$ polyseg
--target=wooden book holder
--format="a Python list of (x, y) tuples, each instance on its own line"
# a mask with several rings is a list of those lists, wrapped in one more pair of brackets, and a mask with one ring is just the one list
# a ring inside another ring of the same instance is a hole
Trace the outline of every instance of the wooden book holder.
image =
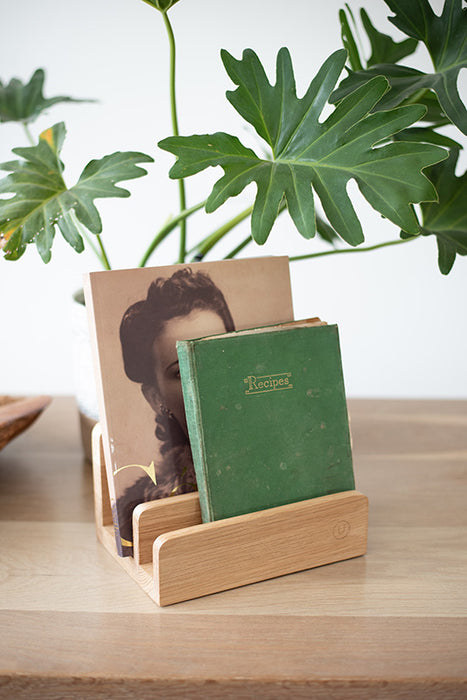
[(119, 557), (116, 549), (100, 428), (98, 424), (93, 430), (93, 469), (97, 536), (108, 551), (152, 599), (160, 606), (167, 605), (362, 555), (366, 553), (368, 521), (368, 498), (357, 491), (347, 491), (204, 524), (201, 520), (198, 493), (192, 493), (140, 504), (133, 511), (134, 557)]

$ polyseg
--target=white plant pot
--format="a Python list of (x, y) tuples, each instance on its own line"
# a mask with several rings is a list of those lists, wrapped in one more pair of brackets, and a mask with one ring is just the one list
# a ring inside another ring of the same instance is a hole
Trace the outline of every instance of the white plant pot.
[(82, 291), (78, 291), (73, 295), (72, 308), (73, 361), (75, 396), (79, 412), (81, 435), (84, 454), (90, 462), (92, 458), (91, 447), (91, 430), (99, 419), (99, 415), (94, 372), (90, 342), (87, 315)]

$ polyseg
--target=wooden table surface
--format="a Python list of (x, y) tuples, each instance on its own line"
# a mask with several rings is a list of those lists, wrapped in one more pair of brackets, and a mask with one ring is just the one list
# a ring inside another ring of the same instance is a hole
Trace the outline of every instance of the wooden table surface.
[(159, 609), (96, 541), (94, 533), (91, 470), (80, 451), (76, 410), (72, 399), (57, 398), (33, 427), (0, 451), (0, 697), (15, 700), (41, 698), (134, 698), (271, 699), (294, 698), (411, 699), (467, 698), (467, 402), (377, 401), (350, 400), (350, 409), (357, 488), (370, 498), (369, 553), (359, 558)]

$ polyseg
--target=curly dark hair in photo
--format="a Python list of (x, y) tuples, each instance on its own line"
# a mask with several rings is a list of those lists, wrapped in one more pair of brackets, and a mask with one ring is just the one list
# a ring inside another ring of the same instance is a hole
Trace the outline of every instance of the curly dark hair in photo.
[[(194, 272), (189, 268), (178, 269), (170, 278), (157, 278), (149, 287), (146, 299), (135, 303), (128, 308), (123, 316), (120, 328), (120, 336), (125, 372), (129, 379), (144, 386), (152, 386), (158, 389), (154, 368), (153, 346), (155, 340), (162, 331), (167, 321), (180, 317), (187, 316), (194, 310), (204, 310), (213, 311), (222, 319), (226, 332), (235, 330), (234, 322), (222, 292), (206, 273)], [(161, 450), (162, 454), (175, 445), (186, 442), (186, 437), (180, 427), (172, 418), (169, 412), (162, 409), (156, 417), (157, 426), (156, 435), (162, 443)]]
[(152, 355), (153, 342), (161, 332), (166, 322), (173, 318), (189, 315), (195, 309), (214, 311), (223, 320), (226, 332), (235, 330), (234, 322), (222, 292), (206, 273), (193, 271), (189, 268), (182, 268), (174, 273), (170, 278), (157, 278), (149, 287), (146, 299), (135, 303), (126, 310), (120, 326), (120, 337), (123, 354), (125, 372), (131, 380), (143, 384), (152, 384), (156, 381), (154, 373), (154, 363)]
[(187, 317), (195, 310), (214, 312), (221, 320), (226, 332), (235, 330), (234, 321), (222, 292), (207, 274), (184, 267), (176, 271), (168, 278), (158, 278), (150, 285), (145, 299), (132, 304), (124, 313), (120, 326), (120, 339), (125, 373), (130, 380), (140, 384), (144, 395), (155, 412), (156, 429), (155, 434), (159, 441), (162, 460), (157, 469), (157, 486), (146, 476), (142, 477), (120, 497), (128, 516), (120, 525), (121, 535), (126, 539), (131, 540), (131, 513), (136, 504), (143, 501), (196, 490), (196, 481), (188, 436), (177, 418), (166, 404), (156, 377), (157, 358), (154, 353), (155, 342), (164, 332), (166, 324), (173, 319)]

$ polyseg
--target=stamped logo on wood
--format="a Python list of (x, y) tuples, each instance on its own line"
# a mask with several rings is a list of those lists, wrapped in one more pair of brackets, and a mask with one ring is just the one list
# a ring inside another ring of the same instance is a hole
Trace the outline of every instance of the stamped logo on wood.
[(343, 539), (349, 535), (351, 527), (348, 521), (344, 520), (341, 520), (334, 526), (333, 531), (333, 536), (337, 539)]

